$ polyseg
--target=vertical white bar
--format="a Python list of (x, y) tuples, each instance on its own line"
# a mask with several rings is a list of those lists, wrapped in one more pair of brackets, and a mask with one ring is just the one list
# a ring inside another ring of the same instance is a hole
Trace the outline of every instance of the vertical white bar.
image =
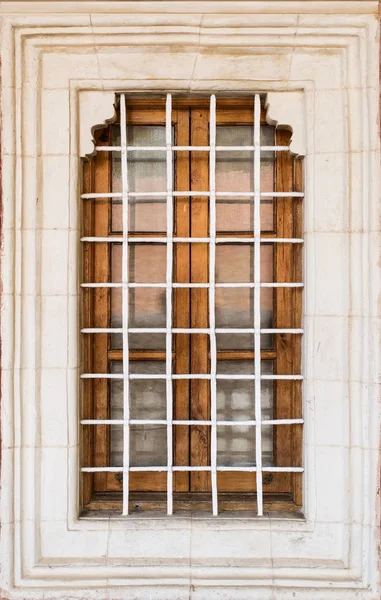
[(211, 95), (210, 102), (210, 146), (209, 169), (210, 212), (209, 227), (209, 235), (210, 239), (209, 250), (209, 316), (210, 338), (210, 365), (211, 421), (211, 471), (212, 493), (212, 502), (213, 516), (218, 514), (217, 466), (217, 392), (216, 381), (217, 359), (215, 324), (215, 267), (216, 245), (216, 196), (215, 175), (216, 153), (216, 99), (215, 95)]
[(262, 469), (262, 451), (261, 428), (261, 342), (260, 335), (261, 317), (260, 294), (261, 290), (260, 285), (261, 276), (260, 245), (260, 235), (261, 231), (260, 214), (260, 190), (261, 186), (260, 179), (260, 126), (261, 108), (260, 95), (256, 94), (254, 100), (254, 241), (254, 331), (254, 351), (255, 355), (254, 364), (255, 381), (254, 379), (255, 393), (256, 447), (256, 464), (257, 504), (258, 516), (263, 516)]
[(167, 228), (166, 299), (166, 392), (167, 434), (167, 514), (171, 516), (173, 509), (173, 423), (172, 365), (172, 299), (173, 255), (173, 172), (172, 145), (172, 101), (171, 94), (167, 94), (166, 105), (166, 149), (167, 187), (167, 202), (166, 206)]
[(128, 187), (127, 164), (127, 140), (126, 117), (126, 102), (125, 95), (121, 93), (120, 102), (120, 117), (121, 151), (122, 189), (123, 240), (122, 245), (122, 308), (123, 364), (123, 417), (124, 421), (123, 430), (123, 515), (128, 515), (129, 493), (129, 478), (130, 430), (129, 391), (129, 361), (128, 318), (129, 312), (128, 301), (129, 303), (128, 290), (128, 232), (129, 228), (128, 217)]

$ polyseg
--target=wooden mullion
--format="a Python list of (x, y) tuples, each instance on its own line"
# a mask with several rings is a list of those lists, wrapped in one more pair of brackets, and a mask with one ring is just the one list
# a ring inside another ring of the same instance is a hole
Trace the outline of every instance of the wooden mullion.
[[(293, 374), (294, 339), (293, 334), (276, 334), (274, 338), (276, 357), (274, 364), (274, 373), (279, 374)], [(291, 308), (292, 304), (293, 290), (289, 288), (275, 288), (274, 293), (275, 302), (274, 323), (275, 328), (293, 328), (293, 320)], [(293, 244), (274, 244), (274, 279), (277, 283), (290, 281), (293, 274)], [(281, 197), (276, 199), (275, 223), (276, 235), (281, 238), (293, 237), (294, 230), (293, 223), (293, 198), (287, 197)], [(292, 462), (291, 426), (274, 426), (274, 465), (279, 466), (290, 466)], [(274, 419), (291, 418), (291, 403), (294, 381), (274, 381)], [(282, 192), (293, 191), (293, 158), (289, 152), (277, 152), (276, 157), (276, 192)], [(288, 145), (290, 140), (291, 132), (276, 130), (276, 145)], [(282, 487), (278, 491), (289, 491), (291, 477), (289, 473), (282, 473), (278, 479)]]
[[(93, 243), (94, 271), (94, 283), (108, 282), (110, 278), (110, 243)], [(93, 326), (104, 328), (109, 327), (109, 316), (110, 292), (108, 288), (93, 288)], [(110, 192), (110, 166), (111, 154), (106, 152), (100, 152), (93, 158), (95, 171), (94, 186), (95, 193)], [(109, 427), (105, 425), (99, 425), (94, 428), (94, 466), (106, 466), (110, 464)], [(109, 414), (108, 389), (108, 383), (106, 379), (93, 379), (94, 419), (107, 419)], [(108, 349), (108, 334), (101, 333), (93, 335), (93, 359), (92, 372), (99, 373), (107, 373), (108, 369), (107, 353)], [(95, 237), (107, 237), (109, 229), (109, 220), (110, 202), (106, 200), (96, 200), (94, 204), (94, 222), (93, 229)], [(94, 473), (95, 491), (107, 490), (108, 473)], [(102, 146), (110, 143), (102, 141)]]
[[(210, 426), (191, 426), (191, 465), (198, 466), (204, 466), (210, 464)], [(191, 380), (191, 408), (190, 413), (191, 419), (210, 419), (210, 389), (209, 382), (205, 380)], [(192, 197), (191, 224), (191, 237), (207, 237), (209, 233), (209, 202), (206, 196)], [(201, 151), (193, 151), (191, 157), (191, 191), (207, 191), (209, 187), (209, 158), (208, 153)], [(209, 340), (207, 334), (193, 334), (191, 338), (191, 373), (208, 373), (208, 352)], [(209, 249), (208, 244), (192, 244), (191, 253), (191, 282), (205, 283), (209, 280), (208, 265), (208, 259)], [(191, 291), (191, 328), (208, 328), (208, 289), (193, 289)], [(191, 145), (198, 146), (209, 145), (209, 125), (208, 121), (209, 111), (205, 109), (192, 109), (191, 114)], [(191, 472), (191, 491), (198, 492), (210, 491), (211, 487), (210, 472)]]
[[(94, 432), (94, 427), (87, 426), (82, 428), (82, 440), (83, 466), (93, 466)], [(85, 379), (82, 383), (83, 402), (82, 403), (82, 419), (93, 419), (93, 381), (89, 379)], [(90, 243), (84, 243), (82, 256), (83, 278), (84, 282), (89, 282), (93, 281), (93, 245)], [(85, 287), (82, 291), (83, 323), (83, 327), (91, 327), (92, 323), (92, 290)], [(88, 236), (92, 234), (93, 222), (93, 202), (90, 200), (83, 200), (83, 235)], [(84, 372), (91, 372), (93, 357), (92, 341), (90, 336), (84, 336), (82, 341), (83, 347), (83, 366)], [(83, 473), (82, 480), (82, 501), (84, 505), (88, 503), (92, 497), (94, 484), (94, 477), (92, 473)], [(94, 173), (93, 166), (93, 161), (83, 161), (83, 192), (86, 193), (90, 192), (92, 188), (92, 178)]]
[[(293, 425), (292, 445), (293, 465), (298, 466), (302, 466), (302, 451), (303, 429), (303, 425)], [(301, 328), (302, 324), (302, 289), (293, 289), (293, 327), (297, 328)], [(294, 384), (292, 403), (292, 418), (302, 418), (302, 382), (297, 380)], [(294, 237), (303, 238), (303, 221), (302, 212), (303, 202), (301, 198), (297, 198), (294, 202)], [(292, 496), (296, 505), (302, 506), (302, 473), (295, 473), (291, 475)], [(294, 249), (294, 282), (301, 282), (303, 279), (302, 265), (303, 255), (303, 248), (298, 243)], [(302, 341), (300, 336), (294, 336), (293, 343), (294, 348), (293, 357), (293, 365), (294, 373), (301, 373), (301, 345)], [(303, 189), (303, 178), (302, 161), (299, 159), (294, 159), (294, 190), (301, 192)]]
[[(173, 292), (174, 300), (173, 310), (174, 308), (173, 323), (176, 328), (190, 328), (190, 289), (184, 288), (175, 288)], [(190, 380), (175, 380), (174, 385), (174, 418), (180, 420), (188, 420), (190, 412)], [(174, 280), (178, 283), (186, 283), (190, 281), (190, 244), (175, 244), (174, 253)], [(179, 237), (190, 237), (190, 197), (175, 197), (175, 210), (175, 235)], [(174, 464), (178, 466), (189, 465), (189, 446), (190, 442), (189, 427), (185, 426), (175, 426), (174, 431)], [(184, 334), (174, 336), (175, 348), (175, 373), (180, 374), (190, 373), (190, 335)], [(190, 152), (178, 152), (176, 156), (175, 168), (176, 186), (176, 191), (189, 191), (190, 181)], [(177, 118), (176, 145), (189, 145), (190, 134), (189, 123), (190, 116), (188, 108), (176, 110)], [(190, 472), (175, 472), (174, 477), (174, 491), (181, 492), (189, 492)]]

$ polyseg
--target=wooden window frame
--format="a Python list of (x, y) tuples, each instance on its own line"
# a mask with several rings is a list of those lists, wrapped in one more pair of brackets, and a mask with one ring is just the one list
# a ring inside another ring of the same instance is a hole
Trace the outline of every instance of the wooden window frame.
[[(209, 99), (185, 99), (174, 99), (172, 117), (177, 145), (208, 145)], [(122, 504), (121, 491), (122, 479), (118, 473), (82, 473), (82, 506), (84, 510), (120, 510)], [(264, 473), (264, 510), (279, 510), (302, 511), (302, 473)], [(220, 472), (218, 478), (220, 511), (256, 509), (256, 482), (254, 473)], [(211, 505), (210, 472), (180, 472), (174, 474), (174, 510), (209, 510)], [(175, 380), (174, 385), (174, 419), (206, 419), (210, 418), (208, 382), (204, 380)], [(210, 426), (196, 426), (177, 426), (174, 447), (174, 464), (209, 465)], [(136, 510), (166, 509), (166, 473), (130, 473), (130, 502)], [(174, 289), (174, 327), (208, 327), (207, 289)], [(206, 237), (208, 233), (208, 198), (193, 196), (191, 212), (189, 197), (175, 197), (175, 224), (178, 236)], [(175, 170), (176, 190), (208, 190), (208, 152), (176, 152)], [(200, 244), (190, 250), (190, 244), (178, 244), (175, 251), (174, 276), (178, 283), (208, 281), (208, 244)], [(261, 350), (261, 360), (274, 360), (274, 374), (299, 374), (301, 367), (301, 337), (290, 334), (276, 334), (273, 350)], [(282, 197), (274, 200), (274, 231), (262, 233), (267, 237), (302, 237), (302, 198)], [(303, 425), (273, 426), (275, 459), (276, 466), (301, 466)], [(207, 336), (193, 341), (191, 335), (176, 335), (176, 368), (178, 373), (206, 372), (208, 359)], [(302, 317), (302, 290), (298, 288), (274, 288), (274, 328), (300, 328)], [(85, 372), (109, 372), (111, 360), (122, 360), (123, 351), (110, 349), (110, 334), (83, 337), (83, 366)], [(82, 436), (82, 463), (96, 467), (110, 464), (109, 425), (84, 425)], [(278, 244), (274, 243), (274, 282), (302, 282), (302, 246), (298, 244)], [(274, 381), (274, 419), (302, 418), (302, 381), (279, 381)], [(109, 419), (109, 381), (105, 379), (83, 380), (82, 419)], [(83, 193), (111, 191), (111, 152), (97, 152), (92, 158), (83, 162)], [(110, 243), (83, 243), (83, 281), (108, 281), (110, 276)], [(277, 192), (302, 191), (302, 161), (288, 152), (275, 152), (274, 185)], [(109, 327), (110, 314), (110, 290), (106, 288), (85, 289), (83, 293), (83, 326)], [(83, 236), (110, 237), (111, 201), (101, 202), (85, 199), (83, 203)], [(135, 99), (129, 101), (127, 124), (165, 125), (165, 108), (162, 99)], [(217, 124), (253, 124), (252, 98), (218, 100)], [(165, 351), (132, 351), (129, 360), (165, 360)], [(225, 351), (217, 352), (217, 357), (229, 360), (254, 358), (254, 351)], [(111, 126), (96, 131), (96, 142), (104, 146), (111, 144)], [(276, 129), (275, 145), (289, 146), (291, 133), (284, 129)], [(262, 106), (261, 124), (266, 124), (266, 114)], [(147, 491), (148, 477), (151, 485)]]

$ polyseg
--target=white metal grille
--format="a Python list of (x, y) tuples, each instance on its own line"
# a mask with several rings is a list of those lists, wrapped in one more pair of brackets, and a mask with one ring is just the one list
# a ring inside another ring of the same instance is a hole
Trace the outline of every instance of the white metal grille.
[[(211, 471), (212, 488), (212, 508), (214, 516), (218, 514), (217, 471), (256, 472), (258, 516), (263, 514), (262, 472), (303, 472), (303, 467), (262, 466), (262, 425), (261, 384), (263, 380), (302, 380), (302, 375), (267, 374), (261, 373), (261, 334), (301, 334), (304, 330), (295, 328), (261, 328), (261, 288), (302, 287), (304, 283), (261, 283), (261, 243), (283, 243), (302, 244), (304, 239), (294, 238), (271, 238), (261, 237), (260, 206), (261, 198), (304, 197), (302, 192), (261, 192), (261, 152), (275, 152), (290, 151), (288, 146), (260, 146), (260, 126), (261, 103), (259, 94), (254, 95), (254, 133), (253, 146), (216, 146), (216, 98), (213, 94), (210, 99), (210, 144), (206, 146), (177, 146), (172, 144), (172, 102), (171, 93), (166, 96), (166, 146), (128, 146), (127, 141), (126, 112), (127, 108), (125, 94), (120, 94), (120, 146), (97, 146), (96, 151), (117, 152), (121, 154), (122, 192), (81, 194), (83, 199), (110, 198), (122, 200), (123, 233), (122, 237), (82, 237), (80, 241), (94, 243), (105, 242), (122, 244), (122, 283), (82, 283), (83, 288), (122, 288), (122, 327), (85, 328), (80, 331), (84, 334), (110, 333), (121, 333), (123, 340), (123, 373), (82, 373), (82, 379), (118, 379), (123, 381), (123, 419), (86, 419), (81, 421), (81, 425), (123, 425), (123, 465), (115, 467), (83, 467), (81, 472), (123, 472), (123, 514), (128, 515), (130, 472), (167, 472), (167, 511), (170, 516), (173, 511), (173, 472)], [(133, 283), (128, 280), (129, 217), (128, 208), (129, 198), (146, 196), (147, 192), (133, 192), (128, 190), (128, 155), (136, 151), (142, 152), (154, 150), (166, 152), (167, 191), (148, 192), (151, 197), (166, 198), (167, 230), (166, 237), (133, 237), (133, 243), (166, 244), (166, 283)], [(211, 420), (173, 420), (172, 381), (177, 379), (205, 379), (210, 381)], [(217, 328), (215, 316), (215, 288), (254, 288), (254, 320), (252, 328)], [(215, 276), (216, 244), (229, 242), (238, 243), (254, 243), (254, 281), (245, 283), (216, 283)], [(173, 466), (173, 425), (207, 425), (211, 427), (210, 466)], [(172, 369), (172, 336), (177, 333), (193, 334), (198, 333), (208, 334), (210, 339), (210, 374), (173, 374)], [(216, 237), (216, 198), (233, 195), (237, 197), (254, 198), (254, 237)], [(216, 192), (216, 153), (249, 150), (253, 152), (254, 192)], [(130, 425), (166, 425), (167, 431), (167, 464), (160, 466), (130, 466)], [(129, 333), (164, 333), (166, 338), (166, 374), (137, 374), (129, 372)], [(227, 334), (248, 333), (254, 336), (254, 374), (217, 374), (217, 360), (216, 334)], [(217, 420), (217, 380), (253, 380), (255, 402), (254, 411), (255, 419), (238, 421)], [(128, 317), (129, 288), (159, 287), (166, 290), (166, 326), (159, 328), (133, 328), (129, 326)], [(255, 428), (256, 464), (252, 466), (230, 466), (217, 465), (217, 426), (230, 427), (251, 427)], [(173, 288), (209, 288), (209, 328), (176, 328), (172, 326), (172, 292)], [(209, 196), (209, 237), (173, 237), (173, 200), (178, 196)], [(200, 150), (209, 152), (209, 190), (195, 192), (190, 190), (178, 192), (173, 190), (173, 152), (186, 150)], [(162, 379), (166, 381), (166, 419), (130, 419), (129, 382), (134, 379)], [(173, 243), (197, 243), (209, 243), (209, 283), (173, 283)], [(304, 419), (272, 419), (265, 421), (266, 425), (281, 425), (302, 424)]]

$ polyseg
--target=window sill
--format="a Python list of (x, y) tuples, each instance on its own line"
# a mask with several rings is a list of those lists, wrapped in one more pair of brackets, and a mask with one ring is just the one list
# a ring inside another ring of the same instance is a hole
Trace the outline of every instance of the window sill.
[(130, 514), (122, 517), (122, 492), (116, 492), (108, 493), (96, 493), (91, 500), (84, 508), (80, 516), (81, 519), (107, 519), (155, 518), (216, 519), (251, 519), (255, 518), (259, 520), (268, 519), (281, 519), (304, 520), (304, 515), (300, 506), (296, 505), (289, 494), (264, 494), (264, 517), (256, 517), (257, 506), (255, 494), (233, 494), (221, 493), (219, 497), (219, 517), (213, 517), (211, 513), (211, 494), (191, 494), (179, 493), (174, 495), (174, 516), (168, 517), (166, 513), (166, 493), (130, 493)]

